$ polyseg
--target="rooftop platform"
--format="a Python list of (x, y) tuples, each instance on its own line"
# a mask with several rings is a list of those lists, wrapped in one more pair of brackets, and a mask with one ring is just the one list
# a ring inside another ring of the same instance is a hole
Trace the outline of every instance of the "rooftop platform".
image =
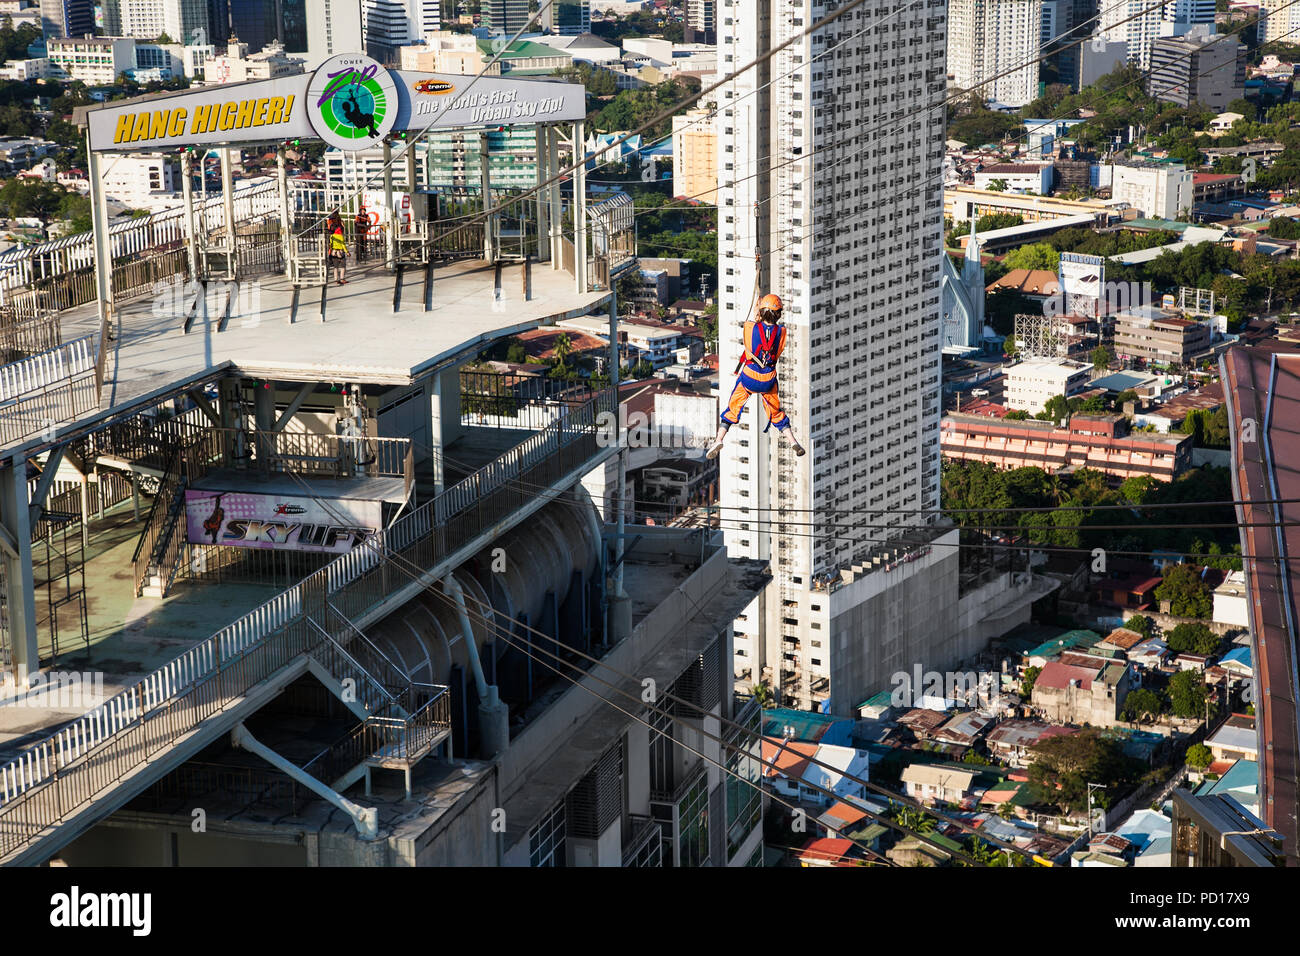
[[(320, 321), (320, 287), (301, 289), (295, 321), (291, 321), (294, 288), (284, 275), (261, 275), (245, 281), (222, 331), (224, 302), (195, 319), (188, 333), (183, 332), (184, 319), (171, 304), (180, 296), (144, 297), (123, 303), (119, 309), (121, 337), (110, 344), (101, 407), (58, 426), (58, 434), (147, 407), (206, 382), (224, 370), (236, 371), (249, 377), (291, 382), (332, 381), (400, 386), (410, 384), (425, 373), (466, 360), (493, 340), (602, 308), (612, 292), (577, 293), (573, 276), (546, 263), (532, 263), (529, 300), (523, 300), (523, 264), (502, 264), (499, 300), (494, 265), (478, 259), (440, 263), (434, 271), (433, 311), (423, 311), (423, 269), (411, 268), (404, 275), (400, 311), (393, 311), (395, 277), (378, 264), (350, 270), (347, 286), (325, 286), (325, 321)], [(98, 333), (97, 307), (91, 303), (61, 313), (64, 341)]]

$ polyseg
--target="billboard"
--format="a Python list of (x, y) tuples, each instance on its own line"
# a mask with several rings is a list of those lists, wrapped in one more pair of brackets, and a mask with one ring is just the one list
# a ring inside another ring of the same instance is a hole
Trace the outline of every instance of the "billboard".
[(186, 489), (186, 522), (188, 543), (330, 553), (345, 553), (381, 527), (383, 503), (376, 500), (330, 499), (324, 504), (310, 497), (222, 491), (205, 489)]
[(1065, 252), (1061, 253), (1059, 267), (1062, 292), (1067, 296), (1078, 296), (1099, 300), (1103, 295), (1105, 258), (1097, 256)]
[(329, 59), (315, 72), (242, 83), (208, 86), (198, 90), (110, 105), (87, 112), (91, 147), (94, 151), (177, 149), (197, 145), (235, 145), (317, 137), (343, 150), (359, 150), (380, 143), (389, 131), (454, 128), (564, 122), (585, 118), (585, 89), (581, 84), (489, 77), (473, 77), (388, 70), (362, 54), (344, 54)]

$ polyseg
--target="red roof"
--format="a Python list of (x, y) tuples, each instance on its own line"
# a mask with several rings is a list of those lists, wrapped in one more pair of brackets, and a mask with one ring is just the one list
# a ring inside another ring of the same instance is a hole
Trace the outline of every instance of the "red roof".
[(1194, 173), (1193, 179), (1194, 185), (1213, 182), (1231, 181), (1239, 179), (1238, 175), (1223, 174), (1201, 173)]
[(854, 824), (866, 818), (868, 813), (859, 807), (841, 801), (835, 803), (826, 814), (846, 824)]
[(799, 855), (800, 859), (830, 862), (839, 862), (843, 860), (853, 847), (853, 842), (847, 839), (839, 838), (815, 838), (809, 840), (800, 850)]
[(1085, 690), (1090, 689), (1091, 683), (1100, 671), (1100, 667), (1088, 667), (1068, 665), (1053, 661), (1046, 664), (1042, 669), (1035, 683), (1035, 687), (1042, 687), (1052, 689), (1062, 689), (1068, 687), (1071, 680), (1077, 681), (1080, 688)]
[(992, 418), (1002, 419), (1009, 413), (1009, 409), (1004, 406), (985, 399), (978, 399), (961, 407), (959, 411), (964, 414), (979, 415)]
[(810, 759), (815, 756), (819, 744), (812, 742), (792, 741), (786, 744), (785, 749), (779, 749), (779, 741), (765, 737), (762, 742), (761, 758), (764, 764), (763, 771), (765, 777), (782, 776), (796, 780), (801, 778), (806, 769)]

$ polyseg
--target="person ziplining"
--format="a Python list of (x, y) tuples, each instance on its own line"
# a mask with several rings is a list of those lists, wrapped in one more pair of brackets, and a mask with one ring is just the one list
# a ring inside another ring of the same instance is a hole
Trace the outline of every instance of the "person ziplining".
[(775, 294), (767, 294), (759, 302), (756, 317), (745, 322), (742, 343), (744, 353), (738, 368), (738, 374), (727, 407), (720, 415), (720, 425), (715, 440), (706, 453), (709, 459), (716, 458), (722, 448), (728, 429), (737, 422), (751, 394), (759, 394), (768, 417), (769, 424), (790, 440), (796, 455), (803, 456), (805, 451), (792, 430), (789, 417), (782, 408), (777, 381), (776, 366), (786, 344), (787, 331), (780, 321), (783, 309), (782, 300)]

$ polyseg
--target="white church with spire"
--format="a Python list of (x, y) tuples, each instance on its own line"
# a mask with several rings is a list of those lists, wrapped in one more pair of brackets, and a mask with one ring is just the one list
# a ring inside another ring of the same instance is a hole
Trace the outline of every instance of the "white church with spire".
[(976, 217), (972, 215), (970, 233), (960, 271), (946, 251), (940, 251), (943, 260), (942, 283), (942, 319), (941, 342), (944, 350), (949, 354), (959, 354), (980, 348), (984, 336), (985, 292), (984, 272), (980, 256)]

